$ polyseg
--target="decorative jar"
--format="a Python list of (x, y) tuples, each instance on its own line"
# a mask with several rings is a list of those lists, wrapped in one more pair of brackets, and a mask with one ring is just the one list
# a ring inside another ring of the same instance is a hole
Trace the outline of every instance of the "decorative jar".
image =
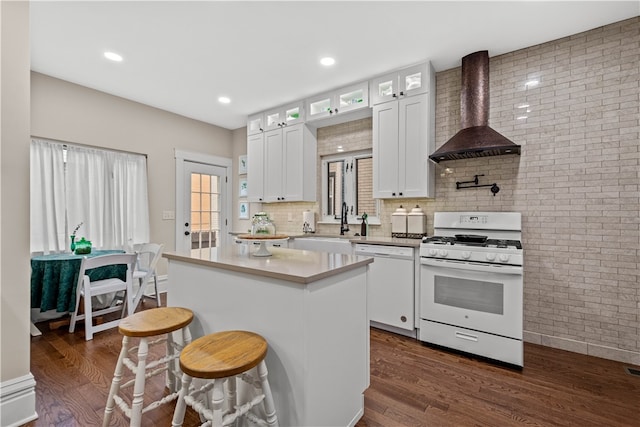
[(275, 235), (276, 232), (274, 223), (270, 220), (266, 212), (257, 212), (253, 217), (252, 222), (251, 235), (264, 235), (266, 236)]
[(91, 252), (92, 246), (91, 241), (86, 240), (83, 236), (81, 240), (75, 243), (75, 254), (77, 255), (81, 255), (90, 254)]

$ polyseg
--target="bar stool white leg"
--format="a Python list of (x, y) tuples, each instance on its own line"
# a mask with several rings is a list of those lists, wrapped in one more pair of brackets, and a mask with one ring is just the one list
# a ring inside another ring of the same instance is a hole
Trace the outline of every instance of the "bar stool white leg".
[(129, 336), (123, 336), (121, 352), (120, 353), (117, 362), (116, 367), (109, 394), (103, 420), (103, 427), (107, 427), (109, 425), (115, 404), (114, 396), (119, 393), (121, 380), (123, 375), (123, 361), (127, 354), (129, 346)]
[[(223, 426), (223, 406), (225, 397), (224, 394), (224, 387), (225, 379), (215, 379), (214, 382), (212, 397), (212, 409), (213, 413), (212, 426)], [(229, 379), (235, 381), (235, 377)]]
[(141, 423), (144, 398), (144, 394), (146, 375), (145, 377), (146, 369), (146, 360), (148, 353), (148, 342), (146, 337), (142, 337), (140, 340), (138, 350), (138, 362), (135, 379), (131, 412), (131, 418), (130, 427), (140, 427)]
[(187, 374), (183, 374), (182, 378), (182, 382), (177, 401), (176, 406), (174, 410), (174, 415), (172, 421), (172, 427), (181, 427), (183, 423), (186, 409), (186, 403), (185, 398), (189, 392), (192, 380), (192, 377)]
[(228, 411), (232, 411), (234, 407), (238, 404), (237, 393), (237, 377), (230, 377), (225, 381), (227, 389), (226, 399)]
[(265, 397), (263, 402), (266, 414), (267, 422), (268, 426), (278, 426), (278, 420), (276, 415), (276, 411), (272, 393), (270, 387), (268, 379), (268, 372), (265, 361), (263, 359), (258, 366), (258, 376), (259, 376), (262, 388), (262, 391)]

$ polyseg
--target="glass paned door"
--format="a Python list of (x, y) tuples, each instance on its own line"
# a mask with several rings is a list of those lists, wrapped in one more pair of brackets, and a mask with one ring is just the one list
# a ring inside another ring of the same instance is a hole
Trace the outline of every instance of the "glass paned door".
[(198, 252), (219, 246), (221, 226), (225, 220), (223, 212), (223, 184), (226, 180), (226, 169), (221, 167), (190, 162), (185, 162), (185, 196), (189, 199), (184, 201), (185, 210), (184, 214), (185, 224), (183, 247), (189, 248), (194, 255)]

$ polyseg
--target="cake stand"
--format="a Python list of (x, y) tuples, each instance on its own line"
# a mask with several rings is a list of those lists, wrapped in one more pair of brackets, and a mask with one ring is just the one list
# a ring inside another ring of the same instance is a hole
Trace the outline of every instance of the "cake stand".
[(251, 255), (261, 257), (265, 257), (273, 255), (268, 251), (266, 244), (269, 242), (275, 243), (276, 242), (285, 242), (290, 238), (286, 235), (281, 234), (269, 235), (258, 235), (245, 234), (236, 236), (236, 240), (244, 243), (248, 243), (259, 242), (260, 244), (258, 250)]

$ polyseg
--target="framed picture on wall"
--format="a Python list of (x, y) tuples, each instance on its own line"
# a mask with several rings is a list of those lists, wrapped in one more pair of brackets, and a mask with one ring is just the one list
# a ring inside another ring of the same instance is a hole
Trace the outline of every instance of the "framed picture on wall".
[(247, 197), (248, 193), (247, 186), (247, 179), (244, 178), (239, 180), (239, 197)]
[(239, 174), (246, 174), (247, 172), (247, 157), (246, 155), (243, 155), (239, 156), (239, 164), (238, 171), (239, 169)]
[(249, 203), (247, 202), (240, 202), (239, 205), (239, 219), (249, 219)]

